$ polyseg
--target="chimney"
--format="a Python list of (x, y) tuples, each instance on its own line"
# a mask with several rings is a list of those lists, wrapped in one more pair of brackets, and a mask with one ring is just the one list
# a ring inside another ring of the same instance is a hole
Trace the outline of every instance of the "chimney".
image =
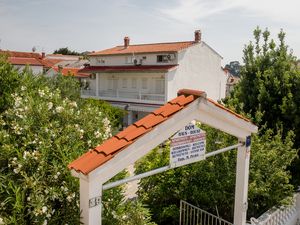
[(42, 52), (42, 59), (46, 58), (45, 57), (45, 52)]
[(59, 74), (61, 71), (62, 73), (63, 67), (62, 65), (58, 65), (58, 70)]
[(130, 42), (130, 38), (127, 36), (125, 37), (124, 38), (124, 48), (127, 48), (128, 47)]
[(194, 41), (196, 42), (200, 42), (201, 40), (201, 33), (202, 35), (201, 30), (196, 30), (194, 34)]

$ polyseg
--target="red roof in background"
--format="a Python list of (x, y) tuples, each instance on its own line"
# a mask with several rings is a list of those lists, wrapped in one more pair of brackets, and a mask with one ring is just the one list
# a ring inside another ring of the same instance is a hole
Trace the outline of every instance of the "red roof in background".
[(8, 57), (8, 62), (14, 65), (24, 65), (39, 66), (43, 66), (43, 65), (38, 59), (34, 58), (30, 58), (16, 57)]
[(109, 55), (130, 54), (147, 53), (168, 52), (177, 52), (181, 50), (185, 49), (197, 43), (193, 41), (187, 41), (185, 42), (180, 42), (162, 43), (144, 44), (134, 45), (130, 45), (126, 48), (123, 46), (118, 46), (89, 54), (90, 56), (105, 55)]
[(55, 59), (47, 58), (43, 58), (41, 61), (45, 67), (49, 67), (49, 68), (54, 66), (56, 64), (62, 61), (65, 61), (62, 59)]
[(34, 58), (38, 59), (42, 58), (41, 54), (32, 52), (25, 52), (9, 51), (4, 51), (0, 50), (0, 54), (7, 54), (9, 58), (10, 57), (14, 57), (29, 58)]
[(53, 67), (53, 69), (57, 72), (60, 72), (62, 75), (67, 76), (84, 77), (89, 77), (90, 75), (90, 74), (82, 72), (78, 72), (80, 71), (80, 68), (75, 68), (65, 67), (63, 68), (59, 71), (59, 68), (57, 67)]
[(171, 69), (175, 68), (179, 65), (175, 64), (177, 65), (162, 65), (158, 66), (148, 65), (143, 65), (125, 66), (89, 66), (84, 68), (79, 71), (85, 73), (88, 72), (88, 73), (95, 72), (120, 72), (139, 71), (167, 71)]

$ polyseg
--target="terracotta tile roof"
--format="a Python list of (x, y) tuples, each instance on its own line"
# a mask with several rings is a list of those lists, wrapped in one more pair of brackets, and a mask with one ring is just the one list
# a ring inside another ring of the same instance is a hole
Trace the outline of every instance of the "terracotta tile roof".
[(24, 65), (39, 66), (43, 66), (43, 65), (38, 59), (34, 58), (30, 58), (16, 57), (8, 57), (8, 62), (14, 65)]
[(65, 61), (62, 59), (55, 59), (45, 58), (41, 60), (41, 61), (45, 67), (49, 67), (50, 68), (52, 67), (56, 64), (62, 61)]
[(183, 89), (178, 92), (178, 97), (170, 101), (166, 104), (130, 126), (113, 137), (107, 140), (100, 145), (90, 150), (68, 165), (68, 168), (76, 171), (86, 175), (112, 158), (135, 141), (140, 137), (144, 135), (150, 131), (158, 125), (171, 117), (176, 113), (187, 107), (191, 103), (197, 99), (201, 96), (218, 107), (248, 122), (249, 120), (237, 114), (218, 103), (206, 98), (206, 93), (202, 91), (191, 90), (187, 89)]
[(84, 73), (86, 72), (90, 73), (93, 72), (119, 72), (138, 71), (167, 71), (175, 68), (179, 65), (162, 65), (158, 66), (148, 65), (139, 65), (135, 66), (90, 66), (86, 67), (79, 71)]
[(38, 59), (42, 58), (41, 54), (32, 52), (25, 52), (9, 51), (4, 51), (0, 50), (0, 54), (5, 54), (9, 57), (14, 57), (29, 58), (34, 58)]
[[(80, 71), (80, 68), (76, 68), (64, 67), (66, 68), (62, 68), (60, 72), (62, 75), (67, 76), (84, 77), (89, 77), (90, 75), (89, 73), (85, 73)], [(57, 72), (59, 72), (59, 68), (57, 67), (53, 67), (53, 69)]]
[(178, 42), (162, 43), (144, 44), (134, 45), (130, 45), (126, 48), (123, 46), (118, 46), (89, 54), (89, 56), (106, 55), (114, 55), (127, 54), (131, 54), (136, 53), (134, 54), (143, 53), (148, 53), (169, 52), (177, 52), (181, 50), (185, 49), (197, 43), (193, 41), (187, 41), (185, 42)]

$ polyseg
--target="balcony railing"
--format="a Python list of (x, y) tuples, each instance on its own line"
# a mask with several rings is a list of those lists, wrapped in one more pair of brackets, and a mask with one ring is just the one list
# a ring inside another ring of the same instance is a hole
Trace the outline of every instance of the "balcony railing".
[(97, 96), (95, 90), (81, 90), (81, 95), (84, 97), (97, 97), (105, 100), (126, 101), (140, 102), (151, 103), (158, 103), (156, 102), (163, 103), (165, 100), (165, 96), (164, 94), (150, 93), (144, 93), (140, 91), (135, 92), (127, 91), (112, 90), (106, 91), (99, 91)]

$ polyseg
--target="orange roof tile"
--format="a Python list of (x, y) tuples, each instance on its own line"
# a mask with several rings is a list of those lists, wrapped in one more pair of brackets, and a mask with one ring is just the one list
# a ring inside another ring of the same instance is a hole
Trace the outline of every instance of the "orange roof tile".
[(67, 76), (84, 77), (88, 77), (91, 75), (88, 73), (81, 72), (81, 68), (76, 68), (66, 67), (61, 69), (61, 70), (57, 67), (52, 67), (56, 72), (60, 72), (62, 75)]
[(41, 61), (45, 67), (52, 67), (56, 64), (62, 61), (65, 61), (62, 59), (57, 59), (43, 58)]
[(144, 53), (148, 53), (169, 52), (177, 52), (181, 50), (185, 49), (195, 44), (197, 44), (197, 42), (191, 41), (187, 41), (185, 42), (178, 42), (162, 43), (144, 44), (134, 45), (130, 45), (126, 48), (123, 46), (118, 46), (89, 54), (89, 56), (108, 55), (132, 54)]
[(3, 54), (8, 56), (9, 57), (13, 57), (30, 58), (34, 58), (38, 59), (42, 58), (41, 54), (32, 52), (24, 52), (10, 51), (6, 51), (0, 50), (0, 54)]
[[(200, 97), (200, 96), (206, 98), (206, 93), (202, 91), (198, 91), (186, 89), (183, 89), (178, 92), (178, 97), (170, 101), (166, 104), (130, 126), (113, 137), (107, 140), (102, 144), (89, 151), (89, 152), (84, 154), (74, 161), (69, 164), (68, 168), (84, 174), (86, 175), (112, 158), (139, 138), (147, 133), (155, 127), (164, 121), (168, 119), (173, 115), (178, 112), (185, 108), (191, 103)], [(247, 121), (249, 120), (237, 114), (226, 108), (220, 104), (215, 102), (210, 99), (206, 99), (215, 105), (220, 108), (238, 117)]]
[(24, 65), (39, 66), (43, 66), (43, 65), (38, 59), (34, 58), (30, 58), (16, 57), (8, 57), (8, 62), (14, 65)]

